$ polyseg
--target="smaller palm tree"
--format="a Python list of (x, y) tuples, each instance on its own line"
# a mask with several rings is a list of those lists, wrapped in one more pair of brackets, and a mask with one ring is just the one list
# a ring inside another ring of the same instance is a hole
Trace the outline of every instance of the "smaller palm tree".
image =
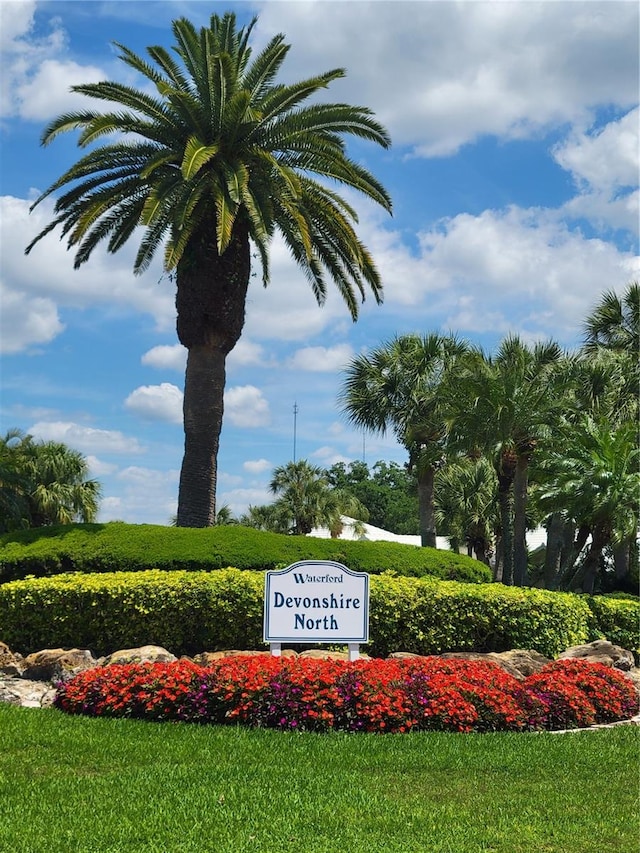
[(348, 515), (361, 520), (367, 520), (368, 516), (367, 510), (355, 497), (345, 490), (331, 488), (324, 470), (309, 463), (305, 459), (275, 468), (269, 489), (278, 497), (274, 505), (276, 518), (289, 518), (289, 532), (299, 535), (308, 535), (314, 528), (326, 526), (330, 530), (332, 537), (340, 536), (344, 523), (341, 516)]
[(487, 455), (493, 461), (498, 481), (498, 495), (501, 517), (503, 563), (503, 583), (521, 586), (527, 582), (527, 555), (526, 537), (529, 466), (534, 455), (550, 436), (553, 426), (566, 406), (565, 392), (558, 381), (565, 356), (559, 346), (552, 341), (529, 346), (517, 336), (509, 336), (501, 342), (495, 355), (488, 356), (480, 349), (472, 351), (459, 362), (455, 381), (444, 386), (444, 398), (441, 403), (446, 410), (449, 429), (448, 442), (454, 450)]
[(97, 481), (88, 478), (88, 465), (82, 454), (59, 442), (35, 442), (32, 436), (13, 431), (6, 436), (1, 445), (0, 500), (15, 511), (2, 525), (8, 530), (11, 526), (40, 527), (55, 524), (68, 524), (76, 521), (89, 522), (94, 521), (98, 513), (101, 488)]
[(636, 359), (640, 353), (640, 285), (633, 281), (627, 288), (622, 297), (612, 291), (605, 292), (600, 301), (584, 322), (584, 346), (586, 351), (593, 352), (601, 348), (626, 353)]
[(638, 528), (640, 489), (640, 449), (637, 443), (637, 428), (634, 422), (626, 422), (614, 427), (605, 419), (596, 420), (585, 415), (579, 422), (565, 425), (563, 430), (561, 447), (547, 454), (542, 465), (549, 473), (549, 483), (540, 496), (541, 505), (552, 511), (562, 511), (573, 520), (583, 533), (591, 533), (591, 543), (581, 568), (583, 591), (589, 593), (594, 591), (603, 550), (609, 545), (622, 543), (634, 537)]
[(288, 533), (290, 525), (288, 516), (282, 513), (282, 508), (275, 503), (264, 505), (249, 505), (247, 512), (240, 517), (239, 524), (243, 526), (259, 530), (284, 534)]
[(436, 474), (436, 515), (439, 526), (446, 530), (451, 544), (456, 551), (459, 544), (466, 543), (468, 556), (474, 555), (479, 560), (489, 565), (489, 555), (495, 544), (496, 531), (499, 527), (499, 515), (496, 497), (497, 491), (497, 478), (492, 464), (484, 456), (478, 459), (462, 458), (448, 464)]
[(400, 336), (354, 359), (348, 367), (340, 396), (341, 407), (353, 425), (382, 435), (390, 429), (409, 453), (409, 468), (417, 474), (421, 541), (423, 546), (436, 547), (436, 526), (434, 500), (434, 480), (436, 471), (443, 461), (446, 427), (440, 403), (442, 385), (446, 382), (455, 359), (466, 351), (466, 345), (453, 337), (432, 333), (422, 337), (415, 335)]

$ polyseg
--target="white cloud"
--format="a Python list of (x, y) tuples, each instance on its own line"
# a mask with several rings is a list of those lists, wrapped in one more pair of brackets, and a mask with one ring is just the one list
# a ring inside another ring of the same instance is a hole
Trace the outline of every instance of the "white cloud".
[(270, 421), (269, 406), (261, 391), (253, 385), (233, 387), (227, 390), (224, 395), (225, 418), (232, 424), (239, 427), (258, 427), (267, 425)]
[(352, 358), (354, 354), (353, 348), (348, 344), (341, 344), (331, 347), (316, 346), (300, 349), (295, 352), (289, 361), (289, 366), (295, 369), (312, 372), (332, 372), (342, 369)]
[(106, 73), (94, 65), (81, 65), (63, 56), (67, 46), (67, 37), (58, 17), (52, 17), (49, 21), (50, 32), (41, 38), (33, 35), (34, 16), (36, 4), (32, 2), (0, 2), (0, 44), (2, 49), (3, 83), (0, 101), (0, 115), (5, 116), (17, 115), (26, 120), (43, 121), (68, 111), (85, 107), (90, 103), (86, 97), (70, 92), (70, 87), (77, 84), (95, 82), (106, 78)]
[(571, 172), (580, 193), (563, 206), (562, 212), (571, 217), (583, 217), (600, 227), (622, 229), (637, 233), (640, 225), (640, 213), (639, 196), (637, 189), (640, 171), (640, 135), (639, 131), (640, 109), (635, 109), (594, 133), (576, 132), (566, 141), (555, 148), (553, 156), (560, 165)]
[(14, 96), (20, 117), (26, 120), (43, 121), (64, 113), (93, 107), (96, 102), (86, 97), (70, 91), (72, 86), (97, 82), (105, 79), (106, 75), (100, 68), (88, 65), (83, 66), (73, 61), (61, 61), (54, 59), (47, 59), (42, 62), (34, 73), (29, 74), (27, 78), (16, 86)]
[(79, 270), (74, 270), (72, 255), (66, 251), (65, 244), (50, 234), (25, 257), (24, 250), (36, 234), (43, 229), (54, 216), (52, 201), (45, 201), (29, 215), (30, 201), (4, 195), (0, 200), (0, 251), (2, 259), (2, 274), (3, 334), (3, 345), (8, 351), (17, 352), (37, 343), (49, 342), (65, 328), (58, 315), (59, 307), (85, 308), (99, 304), (111, 312), (144, 312), (153, 316), (159, 329), (170, 328), (175, 321), (174, 286), (162, 278), (160, 258), (156, 259), (148, 272), (135, 279), (132, 273), (133, 261), (136, 250), (135, 238), (116, 255), (108, 255), (103, 248), (97, 248), (90, 261)]
[(141, 361), (142, 364), (161, 369), (168, 369), (184, 373), (186, 365), (187, 355), (187, 350), (180, 343), (173, 345), (163, 345), (155, 347), (143, 354)]
[(584, 316), (604, 289), (623, 286), (638, 275), (640, 259), (599, 238), (590, 238), (561, 220), (561, 211), (513, 206), (505, 210), (486, 210), (476, 216), (466, 213), (444, 219), (430, 229), (419, 234), (419, 248), (415, 253), (403, 244), (400, 233), (380, 230), (375, 218), (363, 221), (364, 240), (372, 249), (385, 284), (385, 312), (391, 311), (406, 323), (409, 309), (416, 318), (416, 327), (421, 329), (435, 317), (443, 331), (493, 332), (497, 335), (516, 328), (524, 334), (543, 328), (547, 335), (562, 337), (575, 333), (576, 318)]
[(36, 297), (29, 298), (25, 293), (8, 290), (0, 281), (0, 298), (2, 305), (0, 316), (0, 353), (16, 353), (35, 345), (49, 343), (66, 328), (60, 320), (55, 303), (50, 298)]
[(109, 488), (101, 502), (98, 518), (101, 522), (124, 519), (135, 519), (136, 523), (169, 524), (177, 509), (177, 485), (180, 472), (172, 469), (164, 471), (137, 466), (129, 466), (119, 471), (115, 477), (120, 494), (116, 495), (109, 494)]
[(257, 460), (248, 460), (243, 463), (243, 469), (251, 474), (260, 474), (272, 469), (273, 465), (266, 459), (262, 458)]
[(14, 42), (29, 33), (32, 27), (36, 5), (35, 0), (21, 0), (21, 2), (4, 3), (0, 5), (0, 47), (2, 51), (18, 50), (18, 46), (14, 46)]
[(138, 454), (146, 451), (136, 438), (126, 437), (121, 431), (96, 429), (71, 422), (59, 421), (40, 421), (29, 427), (27, 432), (40, 440), (61, 442), (78, 451), (91, 455), (102, 453)]
[(478, 217), (462, 214), (444, 222), (441, 227), (421, 235), (423, 270), (418, 282), (423, 284), (424, 292), (414, 291), (414, 299), (428, 298), (435, 301), (439, 311), (447, 311), (446, 326), (463, 331), (494, 331), (498, 333), (520, 327), (524, 332), (533, 323), (548, 329), (550, 334), (560, 335), (575, 326), (575, 317), (584, 316), (604, 288), (626, 285), (639, 260), (600, 239), (587, 239), (580, 232), (572, 231), (542, 211), (511, 208), (505, 212), (485, 211)]
[(158, 385), (140, 386), (128, 395), (125, 401), (125, 407), (144, 419), (155, 421), (163, 421), (176, 424), (182, 424), (183, 418), (182, 410), (183, 396), (182, 391), (175, 385), (168, 383), (162, 383)]
[(640, 193), (636, 190), (613, 198), (607, 192), (588, 192), (578, 195), (562, 206), (559, 212), (569, 218), (583, 218), (599, 229), (618, 229), (637, 234), (640, 227)]
[(281, 31), (293, 46), (283, 70), (292, 80), (330, 68), (347, 66), (347, 79), (332, 84), (326, 97), (368, 105), (388, 127), (395, 144), (408, 144), (424, 156), (449, 154), (486, 133), (506, 138), (534, 137), (552, 123), (590, 123), (591, 111), (597, 104), (631, 106), (637, 102), (637, 5), (632, 3), (564, 3), (450, 2), (264, 3), (260, 6), (257, 32), (264, 38)]
[(253, 366), (262, 367), (272, 367), (276, 366), (276, 361), (270, 355), (266, 353), (264, 347), (248, 339), (247, 337), (243, 337), (238, 342), (227, 358), (227, 367), (232, 370), (239, 367)]
[(178, 481), (178, 472), (174, 470), (162, 471), (147, 468), (139, 466), (128, 466), (118, 473), (118, 479), (126, 481), (132, 484), (140, 484), (152, 491), (154, 486), (167, 483), (174, 484)]
[(576, 181), (584, 183), (588, 187), (598, 190), (603, 190), (611, 194), (618, 188), (638, 186), (640, 159), (640, 109), (636, 108), (617, 120), (609, 123), (595, 133), (577, 132), (567, 141), (556, 147), (553, 153), (556, 160), (564, 169), (571, 171)]
[(98, 477), (112, 474), (117, 470), (117, 466), (114, 464), (106, 462), (93, 455), (88, 455), (86, 458), (92, 477)]

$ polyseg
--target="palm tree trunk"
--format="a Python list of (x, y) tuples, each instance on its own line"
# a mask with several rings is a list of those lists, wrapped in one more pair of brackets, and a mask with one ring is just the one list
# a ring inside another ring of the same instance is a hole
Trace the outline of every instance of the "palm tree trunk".
[(177, 268), (177, 331), (180, 342), (189, 350), (186, 372), (183, 409), (185, 436), (185, 450), (180, 479), (177, 520), (177, 526), (204, 527), (215, 525), (216, 505), (217, 455), (222, 424), (226, 356), (234, 347), (241, 334), (244, 323), (246, 297), (250, 274), (250, 247), (246, 227), (236, 229), (224, 254), (218, 254), (215, 236), (215, 218), (204, 220), (191, 240)]
[(553, 589), (560, 570), (562, 550), (564, 542), (564, 536), (565, 522), (560, 512), (551, 513), (548, 523), (547, 530), (547, 537), (543, 575), (544, 588), (549, 589)]
[(630, 561), (631, 542), (628, 540), (615, 546), (613, 552), (615, 574), (617, 585), (623, 585), (628, 579), (630, 572), (631, 559)]
[[(566, 578), (573, 568), (589, 537), (591, 530), (590, 526), (582, 523), (575, 534), (575, 541), (571, 535), (571, 541), (566, 543), (566, 547), (563, 550), (561, 561), (560, 578)], [(573, 528), (565, 529), (565, 533), (570, 533)]]
[(489, 561), (487, 555), (487, 545), (486, 541), (482, 538), (478, 538), (474, 540), (473, 547), (476, 559), (484, 564), (489, 565)]
[(593, 594), (602, 554), (604, 547), (609, 543), (610, 539), (605, 530), (596, 525), (592, 531), (592, 540), (583, 567), (583, 575), (582, 592), (589, 594)]
[(513, 452), (505, 448), (501, 453), (496, 471), (498, 482), (498, 501), (502, 539), (502, 558), (503, 562), (502, 575), (502, 583), (513, 586), (514, 580), (514, 527), (513, 486), (517, 462), (517, 458)]
[(434, 488), (435, 470), (432, 466), (428, 466), (418, 472), (419, 528), (420, 526), (421, 546), (436, 548), (436, 525), (434, 501)]
[(185, 437), (185, 447), (180, 479), (177, 525), (183, 527), (207, 527), (215, 524), (215, 500), (217, 477), (217, 467), (216, 462), (223, 415), (223, 399), (225, 380), (225, 353), (216, 347), (194, 346), (189, 351), (186, 370), (183, 408)]
[(503, 579), (504, 560), (503, 559), (503, 538), (501, 532), (496, 532), (495, 543), (495, 558), (493, 576), (493, 581), (496, 582), (501, 583)]
[(529, 459), (527, 455), (519, 455), (517, 461), (513, 485), (514, 493), (514, 585), (522, 587), (528, 583), (528, 573), (527, 569), (528, 555), (526, 540), (526, 515), (528, 484), (528, 471)]

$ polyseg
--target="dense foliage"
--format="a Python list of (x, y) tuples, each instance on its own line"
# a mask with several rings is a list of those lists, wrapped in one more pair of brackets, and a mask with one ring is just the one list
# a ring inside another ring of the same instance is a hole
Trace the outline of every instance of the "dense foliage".
[(54, 705), (68, 713), (205, 723), (239, 723), (250, 726), (300, 731), (397, 732), (433, 730), (461, 732), (514, 731), (571, 728), (629, 718), (637, 712), (638, 702), (633, 685), (622, 674), (603, 665), (579, 661), (556, 661), (521, 683), (492, 663), (435, 659), (337, 661), (246, 656), (224, 658), (205, 669), (187, 660), (170, 663), (114, 665), (85, 671), (58, 687)]
[(27, 528), (40, 528), (54, 524), (68, 524), (74, 521), (92, 522), (97, 516), (101, 491), (99, 483), (89, 477), (89, 468), (86, 458), (79, 452), (68, 447), (62, 443), (51, 441), (36, 441), (32, 436), (13, 429), (0, 438), (0, 533)]
[(270, 484), (270, 490), (277, 498), (272, 504), (262, 507), (249, 507), (248, 514), (241, 519), (242, 524), (281, 533), (291, 533), (295, 535), (308, 535), (316, 528), (327, 527), (333, 538), (338, 538), (343, 528), (342, 516), (346, 515), (352, 518), (367, 521), (369, 517), (367, 509), (349, 490), (332, 485), (323, 469), (303, 460), (275, 467)]
[(342, 462), (332, 465), (325, 473), (332, 487), (345, 490), (352, 494), (368, 509), (368, 522), (372, 525), (400, 535), (419, 535), (417, 481), (414, 473), (410, 473), (406, 468), (396, 463), (388, 463), (379, 459), (371, 468), (363, 461), (354, 461), (346, 465)]
[[(353, 423), (375, 432), (393, 429), (408, 453), (408, 463), (418, 480), (423, 541), (432, 545), (436, 531), (450, 537), (454, 548), (464, 544), (481, 560), (492, 561), (495, 579), (520, 586), (532, 584), (588, 592), (620, 589), (637, 593), (638, 453), (640, 286), (634, 281), (621, 296), (606, 292), (584, 322), (584, 345), (574, 353), (565, 352), (553, 341), (530, 343), (509, 334), (491, 354), (454, 338), (447, 339), (448, 355), (437, 350), (446, 341), (435, 335), (397, 337), (351, 359), (338, 397)], [(526, 531), (542, 525), (549, 531), (544, 566), (533, 563), (527, 551)]]
[[(48, 647), (86, 647), (99, 655), (150, 643), (165, 647), (177, 655), (217, 650), (262, 648), (264, 574), (229, 568), (212, 572), (156, 571), (82, 574), (76, 573), (15, 581), (0, 585), (0, 637), (13, 648), (25, 653)], [(373, 657), (385, 657), (398, 650), (425, 655), (453, 651), (503, 651), (514, 648), (532, 649), (552, 658), (567, 647), (606, 636), (628, 649), (640, 649), (638, 630), (640, 606), (636, 600), (607, 599), (607, 604), (592, 610), (589, 603), (602, 599), (538, 590), (509, 588), (498, 584), (473, 584), (382, 575), (370, 577), (370, 642), (362, 648)]]
[(203, 530), (147, 525), (131, 525), (113, 522), (103, 525), (97, 524), (50, 527), (37, 531), (22, 531), (0, 536), (0, 582), (22, 578), (28, 575), (42, 576), (72, 571), (90, 572), (135, 571), (150, 569), (199, 571), (232, 566), (241, 569), (261, 570), (279, 568), (304, 559), (332, 560), (346, 564), (350, 569), (376, 574), (390, 569), (398, 574), (419, 577), (429, 575), (440, 578), (470, 582), (486, 582), (491, 578), (487, 567), (462, 555), (435, 549), (425, 549), (393, 543), (332, 540), (274, 534), (237, 525), (224, 525)]

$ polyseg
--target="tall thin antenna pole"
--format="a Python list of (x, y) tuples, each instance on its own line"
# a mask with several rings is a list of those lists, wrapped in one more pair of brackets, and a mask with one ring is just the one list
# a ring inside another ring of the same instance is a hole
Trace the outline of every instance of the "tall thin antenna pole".
[(365, 452), (365, 444), (366, 434), (363, 430), (363, 435), (362, 456), (362, 460), (366, 465)]
[(297, 421), (297, 416), (299, 409), (297, 403), (298, 402), (294, 402), (293, 411), (293, 462), (296, 463), (296, 443)]

